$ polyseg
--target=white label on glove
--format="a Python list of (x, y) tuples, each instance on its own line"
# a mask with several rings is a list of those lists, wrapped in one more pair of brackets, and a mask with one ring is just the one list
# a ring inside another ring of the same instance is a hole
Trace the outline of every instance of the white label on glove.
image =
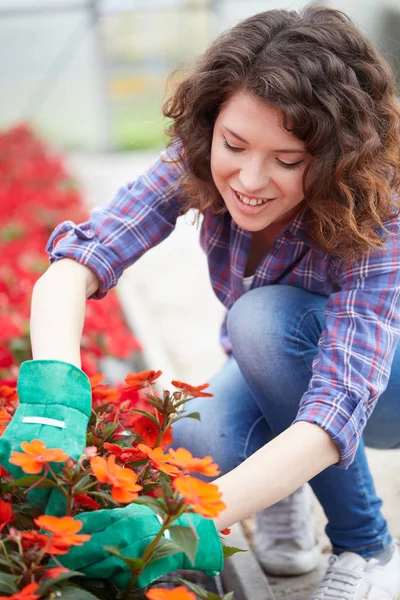
[[(163, 537), (168, 540), (169, 540), (171, 539), (171, 535), (169, 530), (168, 529), (164, 531)], [(156, 515), (157, 518), (161, 524), (162, 525), (163, 523), (163, 519), (159, 516), (161, 515)]]
[(65, 422), (60, 420), (44, 417), (26, 416), (22, 418), (22, 423), (37, 424), (49, 425), (52, 426), (60, 428), (65, 428)]

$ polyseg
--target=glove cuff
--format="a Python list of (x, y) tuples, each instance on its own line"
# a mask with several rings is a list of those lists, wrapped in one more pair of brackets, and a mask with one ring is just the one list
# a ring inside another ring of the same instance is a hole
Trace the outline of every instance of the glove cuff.
[(31, 404), (60, 404), (78, 410), (90, 418), (92, 393), (90, 381), (86, 374), (73, 364), (57, 360), (32, 360), (21, 363), (17, 386), (18, 395), (21, 403), (29, 402)]
[(199, 569), (211, 576), (216, 576), (222, 571), (224, 563), (223, 549), (219, 534), (213, 520), (196, 513), (189, 513), (188, 515), (184, 514), (178, 520), (180, 525), (189, 526), (191, 521), (199, 537), (197, 550), (194, 564), (192, 565), (185, 555), (185, 566), (182, 568), (191, 569)]

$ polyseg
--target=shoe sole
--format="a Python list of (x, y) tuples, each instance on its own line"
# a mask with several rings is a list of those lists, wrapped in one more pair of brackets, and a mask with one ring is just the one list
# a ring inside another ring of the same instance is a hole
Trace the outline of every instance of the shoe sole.
[(304, 557), (304, 560), (299, 560), (295, 563), (282, 563), (276, 564), (268, 562), (257, 556), (259, 562), (267, 574), (277, 576), (297, 576), (309, 573), (317, 567), (321, 556), (320, 548), (318, 546), (307, 552), (307, 557)]

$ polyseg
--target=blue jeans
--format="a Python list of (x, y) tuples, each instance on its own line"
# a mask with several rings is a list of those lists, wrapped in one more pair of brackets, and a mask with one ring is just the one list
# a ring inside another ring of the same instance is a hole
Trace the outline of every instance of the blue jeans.
[[(202, 422), (185, 419), (176, 424), (174, 429), (175, 447), (183, 446), (199, 457), (211, 455), (223, 473), (230, 471), (291, 424), (296, 416), (300, 400), (310, 381), (319, 338), (324, 327), (324, 309), (327, 298), (298, 288), (277, 285), (258, 288), (243, 295), (230, 310), (228, 321), (228, 332), (234, 354), (210, 382), (214, 398), (195, 399), (189, 403), (190, 412), (199, 410)], [(367, 558), (389, 545), (391, 541), (386, 522), (381, 513), (381, 500), (377, 497), (365, 452), (364, 443), (375, 448), (400, 448), (400, 343), (395, 354), (389, 385), (381, 397), (364, 430), (364, 438), (357, 451), (354, 462), (347, 470), (330, 466), (310, 481), (313, 490), (323, 508), (328, 520), (326, 532), (331, 541), (334, 552), (353, 551)]]

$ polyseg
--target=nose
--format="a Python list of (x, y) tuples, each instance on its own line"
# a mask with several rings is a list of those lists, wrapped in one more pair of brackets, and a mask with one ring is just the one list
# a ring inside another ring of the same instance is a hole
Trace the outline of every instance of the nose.
[(245, 192), (251, 195), (261, 195), (265, 191), (271, 180), (264, 163), (254, 161), (250, 161), (241, 168), (239, 178), (242, 188), (241, 192)]

